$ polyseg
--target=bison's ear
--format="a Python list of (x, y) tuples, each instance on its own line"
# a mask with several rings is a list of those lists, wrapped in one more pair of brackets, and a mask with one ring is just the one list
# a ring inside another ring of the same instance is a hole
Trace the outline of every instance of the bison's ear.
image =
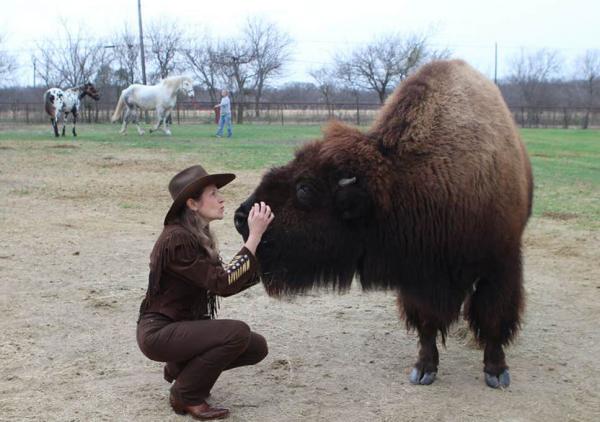
[(336, 210), (340, 215), (343, 220), (354, 220), (367, 217), (371, 213), (372, 203), (370, 196), (367, 192), (356, 179), (355, 176), (351, 178), (343, 178), (338, 181), (338, 188), (335, 194), (335, 206)]

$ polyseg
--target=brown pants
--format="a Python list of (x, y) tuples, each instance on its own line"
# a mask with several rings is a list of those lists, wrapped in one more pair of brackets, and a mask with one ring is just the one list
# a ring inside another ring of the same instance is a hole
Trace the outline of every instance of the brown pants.
[(259, 334), (252, 332), (245, 322), (234, 320), (203, 320), (174, 322), (162, 314), (148, 313), (142, 316), (137, 328), (137, 341), (141, 350), (149, 359), (167, 363), (167, 371), (176, 380), (170, 391), (177, 399), (185, 404), (191, 405), (203, 403), (222, 371), (241, 366), (256, 364), (265, 358), (268, 352), (266, 340)]

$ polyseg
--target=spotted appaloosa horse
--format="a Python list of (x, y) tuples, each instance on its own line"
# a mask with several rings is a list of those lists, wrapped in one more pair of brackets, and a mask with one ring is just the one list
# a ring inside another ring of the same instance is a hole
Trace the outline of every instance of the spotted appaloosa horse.
[(44, 95), (45, 110), (51, 116), (51, 123), (56, 137), (59, 137), (58, 124), (59, 120), (62, 124), (62, 136), (65, 136), (65, 125), (69, 114), (72, 114), (73, 127), (72, 130), (73, 136), (77, 136), (75, 128), (81, 101), (81, 99), (87, 95), (95, 100), (99, 100), (100, 96), (93, 84), (89, 82), (81, 86), (62, 90), (58, 88), (52, 88), (46, 91)]

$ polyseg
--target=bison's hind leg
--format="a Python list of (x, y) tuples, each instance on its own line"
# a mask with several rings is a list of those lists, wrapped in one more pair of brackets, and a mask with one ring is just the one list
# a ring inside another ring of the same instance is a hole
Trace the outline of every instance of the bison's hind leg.
[(460, 313), (462, 298), (446, 297), (445, 309), (433, 308), (428, 300), (424, 298), (420, 298), (402, 293), (398, 297), (398, 304), (408, 329), (413, 328), (417, 330), (419, 338), (419, 351), (418, 358), (411, 372), (409, 379), (412, 384), (428, 385), (433, 383), (436, 379), (439, 362), (439, 354), (436, 342), (438, 330), (442, 335), (442, 340), (445, 344), (445, 336), (451, 323), (457, 319)]
[(465, 305), (465, 314), (477, 340), (484, 349), (484, 372), (487, 385), (493, 388), (507, 387), (510, 383), (510, 377), (505, 359), (503, 347), (509, 344), (516, 334), (520, 326), (521, 316), (524, 305), (524, 296), (522, 282), (522, 274), (520, 252), (516, 252), (514, 256), (501, 262), (489, 269), (489, 273), (481, 277), (477, 283), (474, 292)]

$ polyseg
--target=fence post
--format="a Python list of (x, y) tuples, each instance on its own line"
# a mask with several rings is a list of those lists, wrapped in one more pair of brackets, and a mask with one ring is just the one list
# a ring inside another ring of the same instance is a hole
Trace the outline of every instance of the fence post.
[(524, 109), (524, 107), (521, 107), (521, 124), (524, 128), (525, 126)]
[(358, 97), (357, 95), (356, 102), (356, 123), (358, 127), (360, 124), (360, 111), (359, 106)]
[(585, 111), (582, 121), (581, 125), (582, 129), (588, 129), (589, 123), (590, 110), (588, 107)]
[(25, 108), (26, 118), (26, 123), (28, 124), (30, 123), (29, 118), (29, 106), (27, 103)]
[(284, 106), (280, 105), (280, 111), (281, 125), (284, 126), (284, 120), (283, 107)]
[(180, 125), (180, 106), (178, 102), (177, 105), (176, 111), (177, 119), (177, 124)]

